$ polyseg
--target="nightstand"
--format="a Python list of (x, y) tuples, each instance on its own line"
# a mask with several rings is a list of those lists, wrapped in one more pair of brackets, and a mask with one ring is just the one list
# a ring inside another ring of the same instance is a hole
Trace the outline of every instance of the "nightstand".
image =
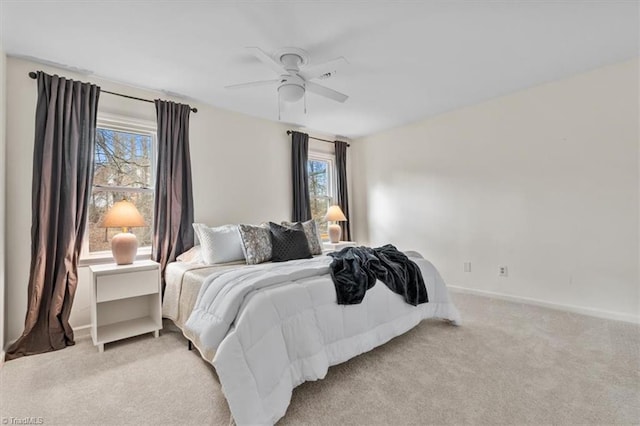
[(355, 242), (349, 241), (341, 241), (337, 243), (324, 242), (322, 243), (323, 247), (323, 254), (325, 254), (336, 251), (339, 251), (346, 247), (355, 247), (359, 245)]
[(160, 267), (158, 263), (150, 261), (137, 261), (129, 265), (121, 265), (111, 264), (90, 266), (91, 292), (91, 334), (94, 345), (98, 346), (99, 352), (104, 352), (104, 344), (118, 340), (150, 332), (157, 338), (162, 327), (161, 308)]

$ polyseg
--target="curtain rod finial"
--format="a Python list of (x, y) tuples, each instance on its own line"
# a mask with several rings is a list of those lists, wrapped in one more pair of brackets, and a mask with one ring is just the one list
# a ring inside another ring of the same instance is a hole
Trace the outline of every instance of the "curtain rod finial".
[(28, 74), (30, 78), (35, 79), (37, 78), (37, 73), (32, 71), (33, 72), (29, 72)]

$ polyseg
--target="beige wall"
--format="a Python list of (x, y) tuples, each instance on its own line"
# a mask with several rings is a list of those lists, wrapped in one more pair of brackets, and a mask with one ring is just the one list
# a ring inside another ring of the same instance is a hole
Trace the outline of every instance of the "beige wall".
[[(3, 49), (1, 40), (0, 43), (0, 195), (0, 234), (0, 352), (3, 352), (5, 344), (5, 253), (5, 166), (5, 158), (6, 112), (6, 56)], [(5, 358), (1, 355), (0, 362)]]
[[(353, 148), (354, 210), (357, 239), (374, 245), (392, 242), (404, 249), (417, 249), (433, 262), (450, 285), (517, 298), (601, 316), (637, 321), (640, 307), (638, 265), (639, 206), (638, 159), (638, 64), (636, 60), (606, 67), (448, 113), (356, 141)], [(498, 277), (498, 265), (508, 265), (508, 278)], [(463, 262), (471, 261), (471, 273), (463, 272)]]
[[(638, 270), (638, 205), (638, 65), (635, 61), (611, 66), (534, 88), (352, 142), (350, 184), (352, 224), (358, 243), (378, 244), (392, 242), (405, 249), (417, 249), (434, 262), (450, 285), (558, 305), (582, 312), (631, 320), (639, 311)], [(196, 220), (215, 224), (287, 219), (291, 209), (290, 190), (289, 141), (284, 124), (265, 121), (191, 102), (200, 111), (191, 117), (191, 144)], [(5, 343), (16, 338), (22, 330), (26, 305), (30, 246), (31, 176), (36, 86), (26, 73), (38, 69), (96, 83), (107, 89), (151, 99), (167, 96), (9, 57), (6, 68), (6, 222), (12, 225), (6, 228), (6, 288)], [(155, 121), (153, 105), (102, 94), (99, 111)], [(89, 325), (88, 268), (81, 268), (79, 286), (70, 322), (76, 329)], [(509, 278), (497, 278), (497, 265), (508, 265)], [(465, 260), (472, 262), (472, 273), (462, 273)], [(312, 143), (312, 148), (326, 150), (330, 145)]]
[[(196, 103), (189, 102), (200, 110), (191, 116), (190, 134), (194, 200), (196, 220), (214, 225), (228, 223), (256, 223), (268, 220), (283, 220), (289, 218), (291, 209), (290, 176), (290, 139), (286, 134), (287, 126), (281, 123), (266, 121)], [(11, 250), (7, 250), (7, 342), (17, 338), (22, 331), (26, 306), (30, 256), (31, 199), (32, 160), (36, 95), (36, 82), (27, 76), (27, 72), (40, 69), (85, 81), (95, 82), (105, 89), (150, 99), (158, 98), (169, 99), (166, 95), (123, 86), (92, 76), (79, 76), (65, 70), (59, 70), (14, 58), (7, 58), (7, 187), (6, 198), (8, 223), (6, 241)], [(99, 111), (155, 121), (155, 107), (150, 104), (102, 94)], [(90, 319), (89, 311), (88, 268), (81, 268), (79, 285), (71, 317), (71, 323), (76, 329), (88, 326)]]

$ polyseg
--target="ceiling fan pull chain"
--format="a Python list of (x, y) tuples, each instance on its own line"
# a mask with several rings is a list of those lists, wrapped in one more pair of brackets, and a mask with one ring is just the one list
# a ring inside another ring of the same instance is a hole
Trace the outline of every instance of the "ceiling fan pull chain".
[(307, 94), (305, 89), (304, 94), (304, 113), (306, 116), (307, 112)]
[(278, 120), (281, 121), (281, 100), (280, 93), (278, 90), (277, 104), (278, 102)]

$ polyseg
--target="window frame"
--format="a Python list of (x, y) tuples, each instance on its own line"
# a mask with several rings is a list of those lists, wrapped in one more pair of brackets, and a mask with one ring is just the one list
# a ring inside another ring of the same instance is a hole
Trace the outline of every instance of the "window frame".
[[(145, 135), (151, 136), (151, 154), (150, 158), (151, 166), (151, 187), (138, 188), (100, 185), (98, 191), (115, 191), (120, 190), (124, 192), (144, 192), (153, 194), (154, 201), (155, 203), (155, 185), (154, 185), (157, 169), (157, 126), (156, 122), (108, 113), (98, 113), (96, 121), (96, 129), (100, 128), (123, 132)], [(112, 251), (108, 250), (97, 251), (91, 252), (89, 245), (89, 222), (87, 221), (83, 238), (82, 247), (79, 260), (81, 265), (87, 265), (101, 263), (109, 263), (113, 261)], [(136, 258), (139, 259), (150, 258), (152, 251), (152, 246), (139, 246)], [(92, 183), (91, 194), (95, 191), (96, 185)], [(95, 162), (95, 150), (92, 158)], [(152, 222), (149, 226), (153, 226)]]
[[(328, 164), (328, 181), (329, 181), (327, 198), (329, 199), (329, 206), (336, 204), (337, 184), (337, 176), (335, 166), (335, 154), (316, 150), (309, 150), (308, 155), (307, 162), (315, 160), (329, 163)], [(321, 236), (323, 240), (328, 240), (328, 234), (322, 234)], [(309, 193), (310, 201), (312, 197), (311, 193)]]

